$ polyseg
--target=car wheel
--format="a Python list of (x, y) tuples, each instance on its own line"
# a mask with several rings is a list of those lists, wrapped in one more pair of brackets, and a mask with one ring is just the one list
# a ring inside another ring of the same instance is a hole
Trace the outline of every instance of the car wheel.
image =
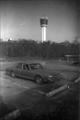
[(13, 72), (11, 72), (11, 76), (14, 78), (15, 77), (15, 73)]
[(35, 79), (36, 83), (41, 84), (42, 84), (42, 80), (43, 80), (41, 76), (36, 76)]

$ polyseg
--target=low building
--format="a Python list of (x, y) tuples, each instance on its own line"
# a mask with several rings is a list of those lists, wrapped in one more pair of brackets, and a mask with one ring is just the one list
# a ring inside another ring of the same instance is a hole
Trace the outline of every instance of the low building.
[(65, 55), (66, 62), (72, 64), (80, 64), (80, 55)]

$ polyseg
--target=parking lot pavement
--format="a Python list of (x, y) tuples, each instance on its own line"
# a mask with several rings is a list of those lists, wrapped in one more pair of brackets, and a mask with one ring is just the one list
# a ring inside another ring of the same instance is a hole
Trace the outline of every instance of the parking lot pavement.
[(32, 88), (36, 87), (36, 84), (30, 81), (26, 81), (21, 79), (15, 78), (15, 79), (5, 75), (4, 72), (0, 72), (1, 73), (0, 76), (0, 94), (5, 102), (7, 100), (13, 98), (14, 98), (14, 96), (18, 95), (24, 91)]
[[(12, 98), (17, 95), (24, 92), (24, 91), (34, 88), (38, 93), (44, 95), (42, 94), (46, 94), (50, 96), (55, 94), (59, 92), (60, 91), (67, 89), (68, 89), (66, 78), (64, 81), (64, 79), (59, 81), (58, 83), (57, 79), (55, 83), (41, 85), (37, 85), (37, 84), (31, 81), (27, 80), (20, 79), (16, 78), (13, 78), (4, 74), (6, 73), (2, 71), (0, 75), (0, 95), (3, 96), (3, 99), (8, 99)], [(70, 75), (74, 76), (76, 74), (71, 75), (73, 74)], [(76, 80), (76, 82), (78, 81), (80, 80)]]
[[(69, 104), (67, 109), (71, 107), (70, 106), (73, 100), (73, 104), (71, 110), (75, 111), (75, 107), (73, 110), (73, 106), (77, 104), (78, 102), (75, 103), (74, 100), (74, 94), (71, 98), (66, 94), (69, 93), (70, 93), (70, 97), (72, 93), (76, 93), (75, 94), (75, 96), (76, 96), (78, 92), (74, 92), (74, 87), (69, 89), (63, 90), (65, 87), (63, 87), (60, 89), (57, 89), (59, 87), (59, 84), (48, 84), (40, 86), (39, 86), (33, 82), (26, 80), (16, 78), (12, 78), (8, 76), (5, 75), (3, 71), (0, 71), (0, 94), (1, 98), (0, 109), (1, 107), (0, 111), (5, 111), (5, 113), (4, 112), (2, 113), (0, 112), (1, 114), (5, 114), (7, 110), (13, 109), (17, 108), (20, 109), (23, 113), (24, 114), (29, 113), (29, 111), (34, 114), (38, 113), (39, 114), (46, 113), (46, 114), (53, 111), (53, 109), (57, 111), (60, 109), (60, 106), (62, 107), (63, 107), (63, 100), (65, 99), (67, 102), (69, 98), (70, 100), (70, 104)], [(71, 74), (72, 73), (66, 75), (71, 79), (72, 77), (70, 76)], [(77, 84), (79, 81), (79, 79), (77, 79), (76, 82)], [(54, 95), (58, 92), (57, 96)], [(61, 91), (60, 93), (59, 90), (61, 90)], [(58, 102), (60, 105), (59, 107)], [(74, 116), (74, 112), (73, 115), (71, 116)], [(62, 90), (64, 91), (62, 93)], [(2, 68), (4, 68), (5, 66)], [(71, 70), (73, 70), (72, 68)], [(77, 86), (76, 88), (78, 88)], [(56, 88), (57, 90), (55, 90)], [(76, 118), (75, 120), (77, 120)], [(67, 103), (68, 105), (68, 102)], [(64, 109), (63, 110), (64, 112)], [(24, 112), (25, 111), (27, 112)]]
[[(73, 89), (72, 91), (70, 90), (69, 92), (69, 89), (63, 90), (63, 88), (61, 88), (61, 93), (59, 93), (58, 89), (57, 89), (60, 85), (61, 84), (57, 84), (59, 86), (56, 86), (56, 84), (47, 84), (38, 86), (34, 82), (22, 80), (22, 79), (15, 78), (15, 79), (8, 76), (6, 76), (2, 71), (0, 78), (0, 94), (2, 101), (0, 105), (0, 107), (4, 112), (2, 113), (3, 115), (7, 113), (8, 110), (17, 109), (19, 109), (24, 114), (29, 113), (29, 116), (32, 112), (35, 116), (37, 114), (41, 114), (46, 113), (46, 114), (53, 111), (58, 110), (60, 109), (60, 105), (62, 107), (63, 102), (64, 98), (65, 100), (67, 99), (68, 101), (68, 95), (67, 95), (68, 93), (72, 94)], [(59, 94), (58, 93), (55, 97), (56, 92), (58, 92)], [(57, 90), (55, 90), (56, 88)], [(74, 87), (73, 88), (74, 90)]]
[[(69, 89), (66, 91), (61, 92), (61, 93), (56, 95), (56, 96), (49, 97), (43, 96), (45, 95), (40, 94), (33, 88), (29, 90), (24, 91), (18, 95), (15, 95), (15, 97), (8, 101), (7, 100), (7, 105), (10, 109), (12, 106), (20, 110), (23, 116), (26, 116), (26, 120), (28, 116), (29, 118), (30, 116), (30, 118), (34, 116), (34, 117), (37, 116), (46, 115), (47, 117), (47, 115), (52, 113), (52, 117), (53, 116), (57, 115), (56, 116), (61, 114), (62, 116), (59, 117), (66, 118), (67, 116), (67, 119), (65, 120), (78, 120), (77, 118), (76, 119), (74, 117), (78, 117), (77, 116), (78, 110), (79, 99), (78, 98), (79, 90), (77, 85), (76, 87), (74, 87), (69, 90)], [(72, 118), (73, 118), (75, 119), (69, 119)], [(75, 110), (76, 108), (76, 112)], [(62, 109), (62, 113), (61, 111)]]

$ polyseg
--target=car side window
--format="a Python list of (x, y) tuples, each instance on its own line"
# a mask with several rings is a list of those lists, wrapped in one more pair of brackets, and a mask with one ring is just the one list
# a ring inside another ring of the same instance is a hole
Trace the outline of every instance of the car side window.
[(22, 69), (22, 64), (18, 64), (17, 67), (17, 69)]
[(27, 63), (26, 66), (28, 71), (29, 71), (29, 67)]
[(23, 65), (23, 70), (29, 70), (29, 68), (27, 64)]

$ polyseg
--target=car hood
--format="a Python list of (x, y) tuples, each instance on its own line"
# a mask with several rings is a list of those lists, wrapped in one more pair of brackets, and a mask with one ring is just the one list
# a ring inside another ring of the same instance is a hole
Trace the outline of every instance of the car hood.
[(33, 71), (38, 74), (39, 72), (39, 74), (47, 76), (52, 75), (52, 76), (58, 73), (54, 71), (46, 68), (45, 69), (43, 68), (44, 69), (40, 69)]

